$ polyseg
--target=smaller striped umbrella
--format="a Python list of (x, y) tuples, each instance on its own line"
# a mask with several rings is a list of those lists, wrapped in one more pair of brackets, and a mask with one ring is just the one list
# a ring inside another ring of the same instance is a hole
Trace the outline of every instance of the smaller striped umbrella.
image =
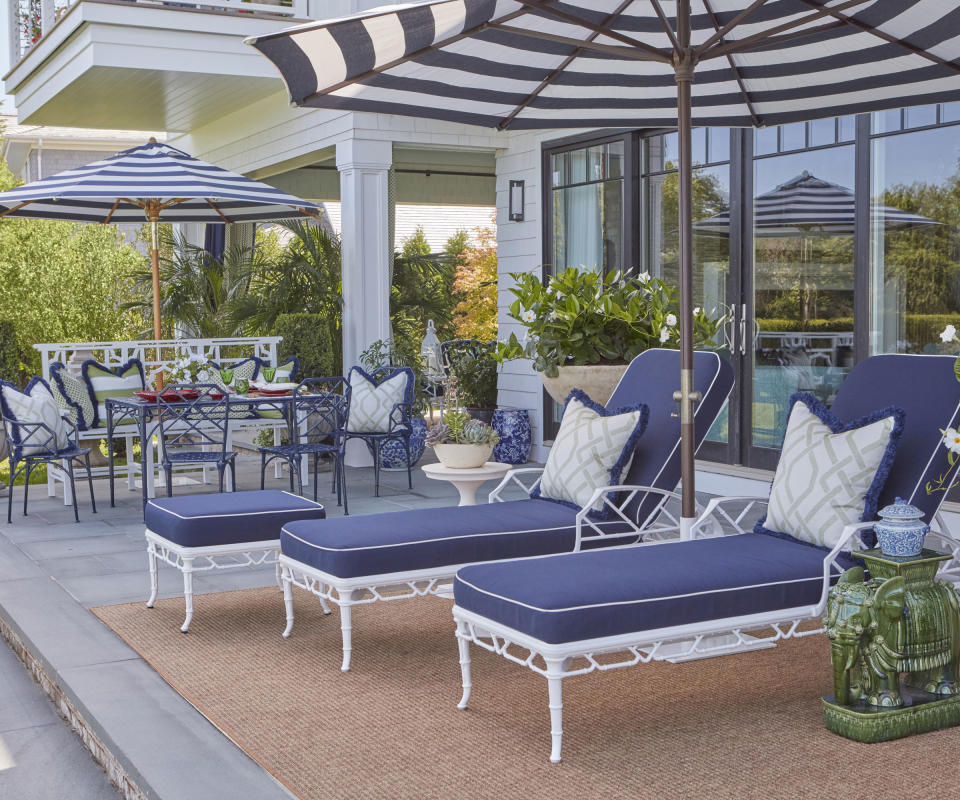
[[(812, 232), (824, 235), (853, 234), (855, 219), (855, 195), (850, 189), (819, 178), (805, 171), (770, 191), (756, 197), (754, 204), (754, 224), (756, 235), (765, 237), (788, 236), (797, 232)], [(891, 207), (872, 203), (870, 207), (871, 222), (881, 222), (887, 228), (905, 229), (941, 224), (936, 221)], [(694, 229), (703, 232), (729, 233), (730, 213), (725, 211), (694, 223)]]
[(108, 158), (79, 168), (70, 170), (0, 193), (0, 217), (24, 217), (102, 223), (137, 223), (145, 218), (150, 222), (153, 289), (154, 336), (161, 340), (158, 233), (158, 222), (201, 223), (263, 222), (289, 218), (320, 217), (321, 209), (316, 204), (293, 197), (270, 186), (197, 159), (178, 149), (151, 138), (147, 144), (130, 148)]

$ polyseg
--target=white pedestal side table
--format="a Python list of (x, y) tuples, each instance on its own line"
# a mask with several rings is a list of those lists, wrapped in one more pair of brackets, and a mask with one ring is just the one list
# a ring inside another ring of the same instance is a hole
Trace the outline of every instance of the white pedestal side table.
[(476, 505), (476, 491), (485, 481), (502, 479), (513, 466), (497, 462), (486, 462), (482, 467), (467, 469), (449, 468), (440, 463), (427, 464), (421, 467), (427, 477), (436, 480), (445, 480), (450, 482), (458, 489), (460, 497), (459, 506)]

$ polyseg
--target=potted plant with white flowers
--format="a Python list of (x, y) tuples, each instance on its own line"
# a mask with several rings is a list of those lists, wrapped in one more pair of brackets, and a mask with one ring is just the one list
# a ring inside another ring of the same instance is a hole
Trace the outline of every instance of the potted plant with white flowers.
[[(615, 271), (606, 274), (569, 268), (553, 276), (546, 285), (535, 273), (510, 273), (516, 285), (510, 290), (516, 298), (509, 308), (509, 315), (525, 327), (525, 335), (521, 341), (513, 332), (507, 341), (499, 343), (496, 356), (501, 363), (506, 359), (528, 358), (539, 373), (547, 390), (556, 401), (562, 403), (573, 388), (581, 388), (597, 403), (606, 403), (630, 362), (636, 355), (652, 347), (679, 347), (678, 290), (647, 274), (627, 274)], [(723, 315), (709, 315), (698, 307), (694, 312), (694, 344), (699, 347), (712, 346), (723, 319)]]
[[(926, 483), (925, 490), (928, 495), (937, 492), (948, 492), (960, 484), (960, 479), (955, 468), (960, 457), (960, 431), (952, 427), (941, 429), (943, 445), (947, 452), (947, 467), (938, 477)], [(960, 344), (957, 328), (952, 324), (948, 324), (939, 336), (943, 344)], [(954, 363), (954, 373), (960, 382), (960, 355)]]

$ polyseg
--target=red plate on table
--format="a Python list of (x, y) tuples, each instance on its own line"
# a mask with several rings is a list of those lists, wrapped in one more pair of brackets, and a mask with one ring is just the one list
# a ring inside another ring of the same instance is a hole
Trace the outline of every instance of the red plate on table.
[(257, 394), (267, 397), (276, 397), (290, 395), (291, 393), (289, 389), (274, 390), (259, 388), (251, 391)]
[[(167, 402), (176, 402), (181, 400), (188, 401), (197, 399), (199, 395), (195, 390), (183, 390), (179, 392), (174, 392), (168, 391), (163, 393), (163, 400)], [(153, 390), (145, 390), (134, 393), (143, 400), (150, 402), (156, 402), (158, 397), (158, 392)]]

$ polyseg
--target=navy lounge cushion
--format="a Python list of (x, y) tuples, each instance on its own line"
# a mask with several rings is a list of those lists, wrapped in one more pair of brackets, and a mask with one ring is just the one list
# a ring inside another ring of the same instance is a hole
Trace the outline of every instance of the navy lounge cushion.
[(145, 507), (145, 521), (147, 530), (185, 547), (202, 547), (279, 539), (282, 525), (296, 520), (320, 520), (326, 516), (323, 506), (307, 499), (284, 491), (267, 490), (232, 493), (220, 493), (152, 499)]
[[(433, 508), (337, 518), (320, 522), (313, 520), (292, 522), (284, 525), (280, 538), (282, 553), (299, 562), (340, 578), (352, 578), (504, 559), (570, 552), (574, 547), (576, 510), (545, 500), (527, 499), (453, 508)], [(608, 533), (626, 530), (625, 523), (614, 521), (601, 524)]]
[(635, 547), (607, 549), (493, 564), (479, 564), (460, 569), (454, 584), (455, 602), (460, 607), (552, 644), (557, 644), (810, 605), (820, 602), (824, 551), (809, 545), (754, 533), (706, 539)]

